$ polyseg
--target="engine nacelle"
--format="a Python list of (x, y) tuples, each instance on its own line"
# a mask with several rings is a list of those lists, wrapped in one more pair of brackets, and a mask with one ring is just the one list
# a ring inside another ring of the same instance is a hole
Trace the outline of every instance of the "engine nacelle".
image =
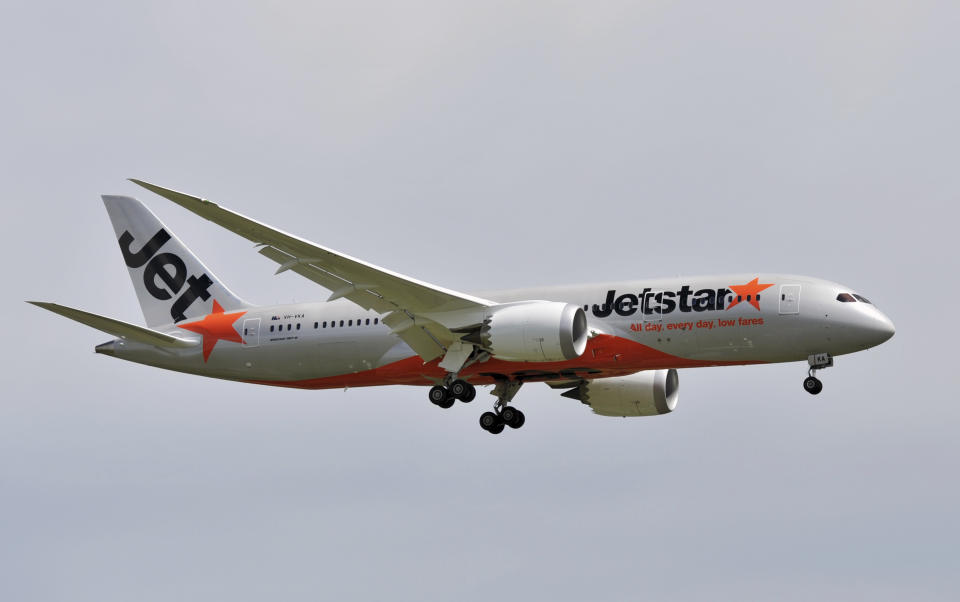
[(606, 378), (588, 381), (562, 395), (576, 399), (590, 406), (596, 414), (607, 416), (647, 416), (665, 414), (673, 411), (677, 405), (679, 382), (677, 371), (673, 369), (667, 370), (646, 371), (626, 376)]
[(532, 301), (496, 307), (486, 318), (480, 333), (481, 344), (497, 359), (508, 361), (543, 362), (572, 360), (581, 356), (585, 350), (588, 335), (586, 314), (580, 306), (560, 302)]

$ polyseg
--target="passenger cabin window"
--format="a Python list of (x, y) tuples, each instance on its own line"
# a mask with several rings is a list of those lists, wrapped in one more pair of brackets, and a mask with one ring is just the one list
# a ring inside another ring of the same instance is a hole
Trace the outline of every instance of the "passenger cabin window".
[(301, 324), (299, 323), (296, 324), (296, 329), (299, 330), (301, 329)]
[(854, 296), (848, 293), (840, 293), (836, 299), (841, 302), (856, 302)]
[(345, 326), (344, 325), (344, 320), (340, 320), (339, 325), (341, 327)]
[(314, 322), (314, 329), (317, 329), (319, 325), (318, 322)]
[(865, 303), (872, 304), (869, 300), (861, 295), (857, 294), (852, 295), (858, 300)]
[(379, 320), (379, 318), (374, 318), (374, 323), (375, 325), (378, 324)]
[(368, 317), (365, 322), (365, 325), (370, 325), (370, 320)]
[(272, 324), (270, 327), (270, 332), (274, 332), (275, 328), (274, 324), (273, 326)]

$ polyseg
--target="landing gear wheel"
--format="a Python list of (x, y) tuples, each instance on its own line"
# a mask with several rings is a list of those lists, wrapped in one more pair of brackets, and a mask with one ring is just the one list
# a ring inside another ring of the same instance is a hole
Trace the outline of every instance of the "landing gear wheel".
[(467, 382), (462, 380), (455, 380), (450, 386), (449, 390), (451, 395), (457, 399), (466, 403), (468, 403), (474, 399), (476, 395), (476, 390), (474, 386)]
[(454, 398), (446, 388), (441, 386), (433, 386), (429, 392), (429, 398), (432, 403), (446, 409), (452, 406), (454, 401)]
[(492, 412), (484, 412), (480, 417), (479, 422), (481, 427), (485, 430), (490, 431), (499, 424), (503, 425), (502, 424), (499, 416)]
[(505, 424), (515, 429), (519, 428), (525, 423), (525, 416), (520, 410), (508, 406), (502, 410), (500, 417)]
[(820, 380), (813, 376), (810, 376), (803, 380), (803, 386), (806, 391), (811, 394), (815, 395), (821, 392), (823, 388), (823, 384)]
[(487, 430), (492, 434), (500, 434), (504, 429), (504, 425), (503, 423), (499, 423)]

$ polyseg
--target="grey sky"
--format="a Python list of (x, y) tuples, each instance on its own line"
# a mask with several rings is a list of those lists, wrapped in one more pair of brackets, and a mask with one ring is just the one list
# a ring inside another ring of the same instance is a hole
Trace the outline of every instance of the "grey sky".
[[(46, 3), (5, 1), (0, 22), (0, 159), (5, 220), (0, 475), (0, 600), (524, 599), (528, 600), (955, 599), (960, 585), (956, 324), (960, 116), (960, 7), (950, 2), (674, 2), (290, 3)], [(801, 391), (802, 364), (681, 371), (681, 403), (674, 415), (645, 419), (605, 419), (539, 385), (525, 386), (516, 400), (529, 419), (523, 430), (491, 438), (475, 422), (492, 398), (483, 390), (474, 403), (439, 411), (416, 387), (302, 392), (214, 381), (122, 363), (91, 352), (106, 336), (24, 304), (25, 299), (51, 300), (132, 321), (143, 321), (98, 194), (133, 194), (142, 199), (239, 294), (261, 304), (323, 298), (324, 291), (290, 273), (281, 276), (244, 241), (124, 181), (134, 176), (200, 195), (344, 252), (449, 288), (471, 290), (721, 272), (772, 271), (808, 274), (847, 283), (875, 301), (897, 323), (897, 336), (877, 349), (838, 359), (817, 399)]]

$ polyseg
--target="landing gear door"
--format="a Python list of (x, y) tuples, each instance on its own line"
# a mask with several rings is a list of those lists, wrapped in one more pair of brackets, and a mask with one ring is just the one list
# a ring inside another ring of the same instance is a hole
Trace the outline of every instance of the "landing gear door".
[(257, 347), (259, 343), (260, 318), (244, 319), (242, 331), (243, 344), (247, 347)]
[(792, 284), (790, 285), (782, 285), (780, 288), (779, 314), (799, 314), (799, 301), (801, 286)]
[(643, 318), (644, 322), (660, 322), (662, 319), (662, 307), (663, 291), (652, 291), (646, 293), (642, 302)]

